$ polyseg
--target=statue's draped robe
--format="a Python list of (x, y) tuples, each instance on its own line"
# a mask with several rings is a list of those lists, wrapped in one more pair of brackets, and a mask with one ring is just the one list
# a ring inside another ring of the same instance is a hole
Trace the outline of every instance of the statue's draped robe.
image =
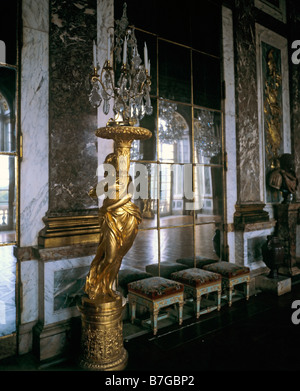
[(130, 201), (131, 196), (127, 195), (123, 199), (113, 203), (112, 200), (105, 200), (102, 207), (99, 209), (100, 237), (99, 244), (96, 255), (91, 265), (90, 271), (86, 280), (85, 291), (88, 295), (90, 299), (96, 299), (100, 296), (114, 296), (112, 286), (117, 276), (123, 257), (131, 247), (136, 236), (139, 224), (142, 220), (140, 210), (135, 204)]

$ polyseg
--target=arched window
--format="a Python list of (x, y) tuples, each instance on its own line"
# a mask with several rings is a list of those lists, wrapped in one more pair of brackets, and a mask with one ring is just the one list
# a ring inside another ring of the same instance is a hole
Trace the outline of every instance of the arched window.
[[(2, 242), (11, 242), (15, 241), (15, 206), (16, 202), (15, 197), (15, 121), (12, 108), (11, 107), (13, 102), (10, 104), (4, 93), (0, 89), (0, 227)], [(6, 69), (5, 71), (11, 71)]]
[(1, 1), (0, 24), (0, 359), (14, 354), (17, 350), (17, 338), (16, 333), (17, 325), (16, 306), (17, 288), (18, 284), (16, 259), (13, 254), (13, 244), (17, 244), (17, 205), (18, 163), (19, 159), (16, 134), (18, 113), (18, 96), (17, 92), (18, 80), (18, 54), (17, 45), (19, 8), (21, 4), (20, 0)]
[(11, 111), (9, 106), (7, 100), (0, 91), (0, 151), (3, 152), (10, 152), (11, 150), (12, 135), (11, 134), (11, 122), (10, 115)]

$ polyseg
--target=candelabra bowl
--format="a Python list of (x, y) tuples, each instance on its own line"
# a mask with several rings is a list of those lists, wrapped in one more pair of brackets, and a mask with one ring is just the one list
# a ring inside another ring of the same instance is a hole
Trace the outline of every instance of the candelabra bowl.
[(120, 141), (145, 140), (151, 138), (152, 134), (148, 129), (141, 127), (132, 126), (123, 124), (124, 125), (119, 125), (109, 126), (98, 128), (95, 134), (98, 137), (106, 139), (112, 139), (115, 141)]

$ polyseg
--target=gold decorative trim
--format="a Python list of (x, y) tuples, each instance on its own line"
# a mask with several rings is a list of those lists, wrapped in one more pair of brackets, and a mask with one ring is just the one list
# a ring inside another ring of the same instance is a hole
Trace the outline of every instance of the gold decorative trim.
[(268, 212), (264, 210), (265, 204), (261, 203), (257, 204), (243, 204), (235, 206), (236, 210), (234, 214), (234, 223), (235, 229), (239, 230), (243, 230), (246, 224), (251, 224), (256, 223), (265, 222), (269, 221), (269, 216)]
[(43, 219), (45, 223), (45, 228), (40, 232), (38, 240), (38, 245), (46, 248), (53, 247), (58, 247), (77, 244), (97, 243), (99, 240), (99, 236), (100, 230), (98, 216), (85, 215), (83, 216), (70, 216), (50, 217), (46, 217)]

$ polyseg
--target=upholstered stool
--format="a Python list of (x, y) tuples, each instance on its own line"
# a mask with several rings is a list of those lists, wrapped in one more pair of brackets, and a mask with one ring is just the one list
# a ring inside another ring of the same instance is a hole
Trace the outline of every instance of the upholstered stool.
[(127, 297), (128, 291), (128, 284), (132, 282), (147, 278), (152, 277), (152, 274), (148, 273), (145, 271), (136, 268), (130, 267), (125, 267), (121, 269), (120, 269), (118, 273), (118, 287), (117, 289), (121, 292), (124, 297)]
[(229, 306), (233, 305), (232, 304), (232, 295), (234, 287), (239, 284), (246, 284), (245, 294), (247, 301), (249, 298), (250, 274), (250, 269), (247, 267), (239, 266), (235, 264), (223, 261), (219, 261), (219, 262), (203, 266), (203, 269), (211, 272), (218, 273), (222, 275), (222, 287), (224, 290), (228, 290), (228, 298)]
[(176, 260), (176, 263), (181, 264), (188, 266), (188, 268), (192, 268), (196, 267), (197, 268), (201, 268), (205, 265), (217, 262), (219, 261), (199, 256), (196, 256), (194, 262), (194, 258), (192, 257), (181, 258)]
[[(184, 290), (187, 295), (191, 295), (196, 303), (196, 317), (199, 318), (200, 314), (211, 312), (212, 310), (216, 309), (220, 310), (221, 306), (222, 277), (220, 274), (215, 273), (197, 268), (192, 268), (176, 272), (171, 274), (171, 278), (176, 281), (184, 284)], [(207, 294), (213, 292), (217, 292), (217, 306), (208, 307), (208, 308), (200, 312), (200, 304), (202, 295)]]
[(166, 262), (160, 262), (160, 264), (156, 263), (154, 264), (150, 264), (146, 266), (146, 272), (151, 274), (153, 276), (158, 276), (165, 278), (170, 278), (171, 274), (178, 271), (183, 270), (188, 268), (188, 266), (179, 263), (173, 262), (174, 263), (170, 262), (164, 261)]
[(134, 322), (136, 310), (136, 305), (143, 305), (149, 310), (151, 318), (151, 324), (154, 335), (157, 333), (157, 328), (158, 314), (160, 309), (177, 303), (179, 307), (178, 311), (179, 313), (179, 325), (182, 325), (183, 315), (184, 293), (184, 287), (181, 283), (160, 277), (151, 277), (143, 280), (133, 282), (128, 284), (128, 300), (132, 323)]

